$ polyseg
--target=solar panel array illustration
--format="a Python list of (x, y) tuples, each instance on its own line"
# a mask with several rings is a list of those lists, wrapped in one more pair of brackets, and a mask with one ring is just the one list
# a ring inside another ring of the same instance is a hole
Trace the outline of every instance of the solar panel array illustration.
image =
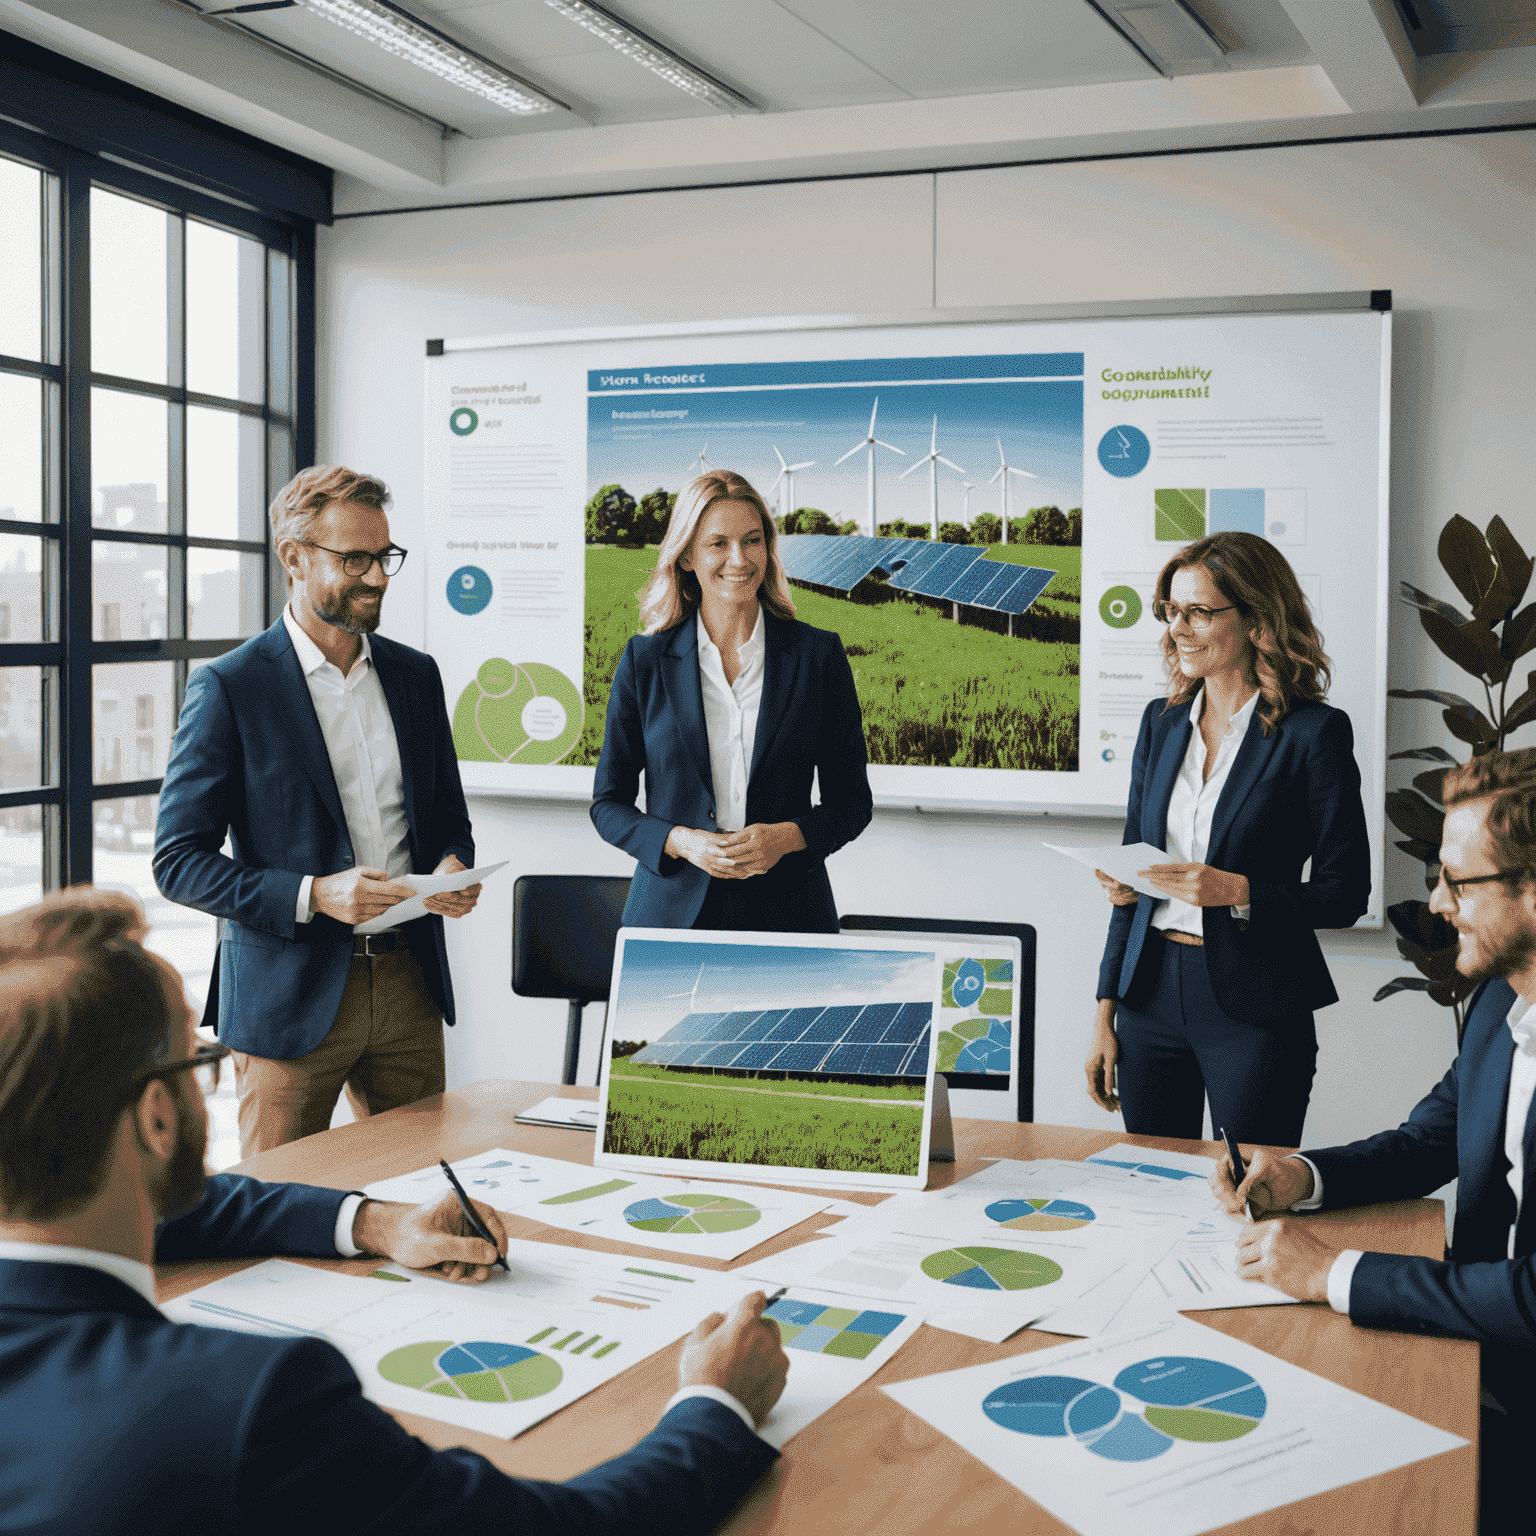
[(912, 1002), (688, 1014), (664, 1036), (643, 1048), (632, 1059), (636, 1064), (676, 1068), (701, 1068), (879, 1077), (925, 1077), (930, 1049), (931, 1003)]
[(847, 593), (877, 569), (887, 573), (893, 588), (1013, 615), (1025, 613), (1056, 576), (1053, 570), (984, 559), (985, 550), (975, 546), (934, 543), (926, 540), (827, 535), (782, 535), (776, 544), (787, 576)]

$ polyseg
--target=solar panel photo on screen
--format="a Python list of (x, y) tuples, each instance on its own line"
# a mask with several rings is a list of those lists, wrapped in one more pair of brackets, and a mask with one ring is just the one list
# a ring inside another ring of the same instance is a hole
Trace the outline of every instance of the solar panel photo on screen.
[(809, 1170), (862, 1183), (918, 1179), (925, 1169), (939, 960), (931, 942), (814, 935), (708, 934), (626, 929), (621, 933), (610, 997), (600, 1157), (672, 1172), (741, 1168)]

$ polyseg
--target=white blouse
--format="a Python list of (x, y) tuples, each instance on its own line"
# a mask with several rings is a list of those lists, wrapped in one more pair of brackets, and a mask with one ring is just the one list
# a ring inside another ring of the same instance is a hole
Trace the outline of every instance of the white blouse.
[(721, 831), (739, 831), (745, 826), (746, 798), (760, 710), (765, 667), (765, 627), (761, 606), (751, 637), (739, 649), (740, 670), (734, 684), (727, 683), (720, 651), (710, 639), (700, 617), (697, 626), (697, 647), (702, 696), (715, 801), (715, 827)]
[[(1232, 717), (1218, 746), (1209, 777), (1205, 777), (1206, 748), (1200, 726), (1206, 696), (1203, 687), (1192, 703), (1190, 741), (1170, 797), (1166, 825), (1166, 850), (1169, 862), (1202, 864), (1206, 859), (1213, 816), (1239, 748), (1249, 726), (1259, 695), (1257, 691)], [(1151, 920), (1151, 926), (1164, 931), (1179, 931), (1203, 937), (1202, 909), (1174, 897), (1160, 902)], [(1247, 919), (1248, 907), (1233, 907), (1234, 916)]]

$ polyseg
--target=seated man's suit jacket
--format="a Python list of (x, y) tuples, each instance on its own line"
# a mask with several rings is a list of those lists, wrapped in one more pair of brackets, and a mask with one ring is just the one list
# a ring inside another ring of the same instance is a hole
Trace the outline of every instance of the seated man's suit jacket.
[(1451, 1246), (1444, 1261), (1367, 1252), (1352, 1274), (1350, 1318), (1365, 1326), (1476, 1339), (1483, 1345), (1483, 1378), (1492, 1393), (1511, 1414), (1536, 1415), (1536, 1116), (1535, 1101), (1523, 1129), (1524, 1183), (1512, 1260), (1507, 1245), (1516, 1207), (1504, 1151), (1506, 1107), (1514, 1045), (1505, 1019), (1516, 997), (1507, 981), (1488, 981), (1474, 997), (1460, 1054), (1446, 1074), (1399, 1128), (1340, 1148), (1307, 1153), (1322, 1175), (1324, 1206), (1331, 1209), (1427, 1195), (1453, 1179), (1459, 1180)]
[[(334, 1023), (351, 964), (353, 929), (321, 913), (299, 924), (295, 907), (304, 876), (337, 874), (357, 864), (329, 755), (300, 662), (281, 616), (266, 632), (191, 673), (160, 796), (152, 870), (164, 896), (222, 919), (205, 1020), (232, 1049), (271, 1059), (290, 1060), (317, 1049)], [(472, 868), (474, 847), (438, 668), (430, 656), (374, 634), (369, 649), (395, 731), (400, 756), (412, 872), (429, 874), (450, 853)], [(431, 913), (402, 928), (430, 995), (450, 1026), (455, 1014), (441, 917)], [(221, 852), (228, 834), (233, 857)]]
[[(399, 1533), (403, 1534), (631, 1532), (633, 1536), (702, 1536), (718, 1524), (777, 1454), (725, 1407), (707, 1398), (685, 1399), (633, 1449), (563, 1484), (512, 1479), (467, 1449), (433, 1451), (361, 1395), (358, 1379), (339, 1352), (316, 1338), (269, 1338), (172, 1323), (129, 1286), (100, 1271), (75, 1265), (0, 1259), (0, 1530), (51, 1536), (141, 1536), (145, 1533)], [(163, 1260), (291, 1253), (331, 1257), (340, 1192), (215, 1175), (199, 1208), (162, 1228), (156, 1253)]]

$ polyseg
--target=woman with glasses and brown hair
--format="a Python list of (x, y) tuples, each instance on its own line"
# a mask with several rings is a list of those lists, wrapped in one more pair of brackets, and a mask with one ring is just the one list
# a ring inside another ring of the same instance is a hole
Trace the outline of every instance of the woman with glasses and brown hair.
[[(651, 580), (639, 596), (643, 633), (631, 638), (620, 661), (610, 697), (590, 816), (601, 836), (637, 860), (623, 921), (629, 926), (837, 933), (838, 918), (824, 860), (866, 828), (873, 813), (861, 716), (850, 667), (838, 635), (799, 622), (775, 545), (777, 529), (758, 491), (733, 471), (711, 471), (691, 481), (676, 501)], [(636, 806), (641, 773), (646, 779), (646, 810)], [(810, 801), (813, 776), (820, 804)]]
[(1135, 748), (1124, 842), (1161, 846), (1170, 858), (1143, 873), (1165, 898), (1152, 898), (1099, 873), (1114, 910), (1101, 966), (1093, 1044), (1086, 1063), (1089, 1094), (1102, 1108), (1122, 1111), (1128, 1133), (1199, 1138), (1207, 1097), (1213, 1126), (1252, 1144), (1295, 1145), (1300, 1141), (1318, 1052), (1312, 1011), (1338, 1000), (1314, 929), (1348, 927), (1366, 910), (1370, 891), (1370, 856), (1350, 721), (1323, 701), (1330, 668), (1297, 578), (1278, 549), (1256, 534), (1226, 531), (1198, 541), (1174, 555), (1157, 578), (1154, 614), (1168, 626), (1162, 642), (1168, 674), (1167, 697), (1147, 705)]

